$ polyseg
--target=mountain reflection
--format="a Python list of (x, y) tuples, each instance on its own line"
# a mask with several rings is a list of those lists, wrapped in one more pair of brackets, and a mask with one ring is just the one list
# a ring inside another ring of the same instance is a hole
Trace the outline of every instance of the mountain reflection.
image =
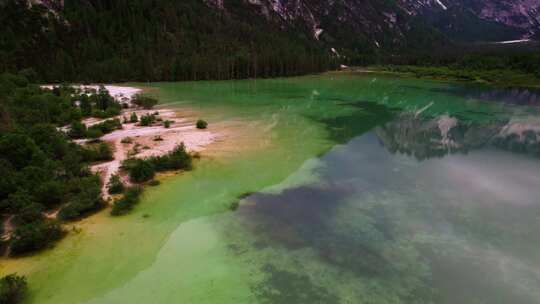
[(524, 153), (540, 157), (540, 120), (534, 117), (487, 123), (467, 122), (462, 121), (455, 117), (444, 115), (433, 118), (427, 118), (418, 116), (413, 113), (402, 114), (395, 120), (375, 129), (375, 133), (383, 145), (393, 154), (399, 153), (415, 157), (418, 160), (424, 160), (456, 153), (466, 153), (472, 150), (486, 147), (490, 147), (518, 153)]
[(487, 89), (486, 87), (456, 86), (451, 87), (432, 89), (434, 91), (461, 96), (466, 98), (490, 102), (501, 102), (506, 104), (521, 105), (526, 105), (531, 106), (540, 105), (540, 90), (536, 89), (522, 88), (491, 88)]

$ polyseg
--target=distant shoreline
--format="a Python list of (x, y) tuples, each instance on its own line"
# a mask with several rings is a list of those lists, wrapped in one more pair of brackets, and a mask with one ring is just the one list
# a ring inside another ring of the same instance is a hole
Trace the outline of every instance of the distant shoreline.
[(429, 79), (443, 81), (453, 81), (462, 83), (483, 84), (506, 88), (517, 88), (540, 89), (540, 79), (531, 74), (510, 70), (476, 70), (452, 69), (445, 67), (431, 67), (403, 65), (384, 65), (383, 66), (349, 67), (336, 72), (345, 73), (368, 73), (390, 75), (405, 77), (412, 77), (420, 79)]

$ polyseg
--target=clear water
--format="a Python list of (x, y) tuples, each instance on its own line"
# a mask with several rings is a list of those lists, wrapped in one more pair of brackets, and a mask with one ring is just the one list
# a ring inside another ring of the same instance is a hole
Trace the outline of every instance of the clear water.
[[(17, 271), (28, 275), (31, 289), (30, 303), (430, 303), (540, 303), (540, 123), (537, 94), (528, 91), (496, 90), (436, 82), (363, 75), (329, 74), (325, 75), (274, 80), (150, 84), (161, 100), (180, 109), (195, 109), (216, 128), (234, 121), (235, 136), (229, 137), (215, 153), (204, 156), (191, 173), (166, 178), (160, 187), (148, 188), (143, 201), (131, 215), (115, 220), (102, 213), (92, 218), (57, 247), (38, 256), (3, 262), (2, 272)], [(238, 201), (238, 209), (229, 208)]]

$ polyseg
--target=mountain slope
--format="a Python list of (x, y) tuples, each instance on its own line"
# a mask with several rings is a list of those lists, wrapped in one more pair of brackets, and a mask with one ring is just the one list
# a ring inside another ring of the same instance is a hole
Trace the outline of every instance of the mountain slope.
[(296, 75), (324, 70), (339, 64), (367, 64), (402, 57), (421, 57), (463, 42), (512, 40), (537, 37), (540, 33), (540, 1), (534, 0), (231, 0), (114, 0), (0, 0), (0, 18), (3, 26), (0, 30), (0, 71), (16, 71), (32, 67), (43, 81), (199, 80)]

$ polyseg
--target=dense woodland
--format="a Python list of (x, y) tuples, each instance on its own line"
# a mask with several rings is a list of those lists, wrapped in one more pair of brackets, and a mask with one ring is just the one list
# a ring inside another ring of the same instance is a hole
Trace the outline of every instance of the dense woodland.
[(13, 229), (9, 239), (5, 240), (4, 245), (10, 245), (10, 254), (15, 255), (24, 254), (47, 247), (64, 234), (61, 227), (51, 214), (58, 212), (57, 219), (70, 220), (78, 218), (87, 213), (97, 210), (103, 206), (100, 178), (89, 171), (87, 164), (110, 157), (111, 151), (102, 144), (95, 147), (83, 147), (72, 142), (64, 132), (60, 131), (59, 127), (78, 120), (83, 116), (79, 107), (75, 105), (74, 95), (71, 89), (44, 90), (32, 84), (22, 75), (2, 74), (0, 78), (0, 169), (0, 213)]
[(435, 48), (429, 52), (404, 52), (398, 56), (386, 56), (378, 62), (382, 64), (403, 65), (410, 65), (428, 67), (446, 67), (457, 70), (471, 70), (480, 71), (499, 70), (503, 69), (530, 74), (540, 78), (540, 44), (535, 42), (523, 44), (510, 44), (506, 45), (494, 44), (471, 44), (467, 45), (457, 44), (444, 48)]
[(310, 38), (304, 36), (302, 31), (295, 32), (283, 30), (244, 9), (246, 2), (238, 0), (225, 12), (208, 9), (204, 1), (196, 0), (170, 1), (165, 0), (67, 1), (60, 17), (41, 5), (34, 5), (30, 10), (22, 1), (11, 0), (0, 3), (0, 20), (6, 20), (0, 32), (0, 71), (17, 72), (31, 67), (39, 80), (45, 82), (80, 81), (117, 82), (128, 80), (150, 81), (154, 80), (192, 80), (282, 76), (304, 74), (329, 69), (331, 59), (326, 52)]
[[(30, 80), (42, 82), (61, 82), (65, 81), (94, 82), (229, 79), (286, 76), (313, 73), (335, 68), (340, 64), (353, 65), (392, 64), (402, 65), (442, 66), (454, 69), (494, 70), (504, 68), (532, 74), (540, 73), (540, 49), (538, 45), (517, 46), (467, 44), (451, 43), (442, 33), (419, 20), (413, 20), (404, 42), (397, 46), (378, 48), (368, 38), (345, 26), (327, 29), (336, 37), (322, 36), (320, 42), (313, 38), (311, 31), (300, 24), (282, 27), (248, 8), (249, 4), (242, 0), (228, 0), (226, 10), (211, 9), (201, 0), (171, 1), (167, 0), (67, 1), (59, 13), (41, 5), (34, 5), (29, 10), (25, 0), (8, 0), (0, 2), (0, 20), (5, 21), (0, 31), (0, 72), (24, 73)], [(339, 56), (330, 51), (330, 47), (339, 45)]]

